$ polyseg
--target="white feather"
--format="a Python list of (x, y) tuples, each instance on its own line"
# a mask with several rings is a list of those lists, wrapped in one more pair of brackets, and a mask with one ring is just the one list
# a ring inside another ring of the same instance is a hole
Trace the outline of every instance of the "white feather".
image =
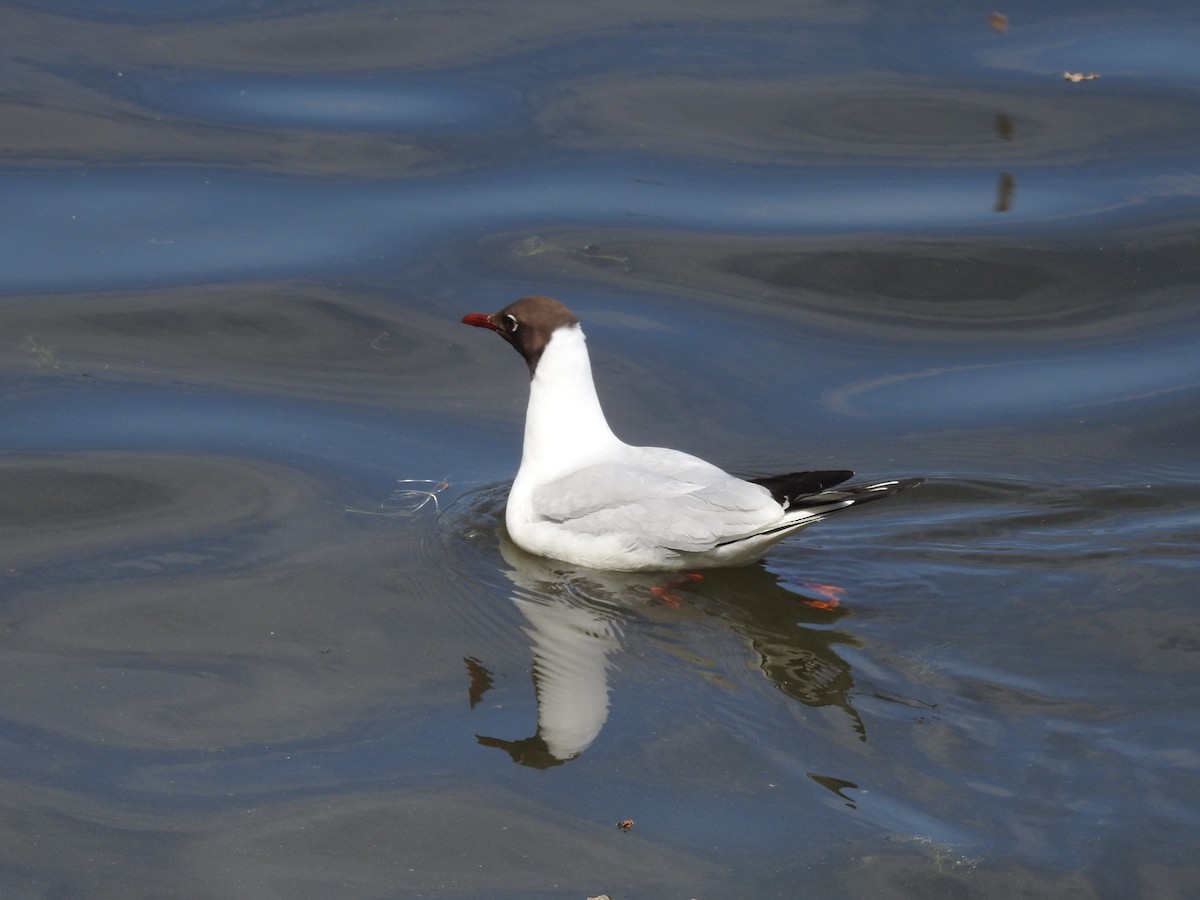
[(532, 378), (521, 466), (509, 496), (505, 523), (513, 540), (528, 551), (592, 567), (625, 570), (727, 565), (759, 557), (765, 549), (815, 517), (787, 513), (766, 488), (735, 477), (698, 458), (672, 449), (633, 447), (619, 440), (610, 429), (596, 394), (584, 336), (578, 325), (558, 329), (545, 347)]

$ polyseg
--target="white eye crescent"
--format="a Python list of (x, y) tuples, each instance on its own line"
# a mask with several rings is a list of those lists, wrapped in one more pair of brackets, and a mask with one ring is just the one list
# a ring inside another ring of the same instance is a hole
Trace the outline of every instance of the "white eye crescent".
[(516, 332), (518, 328), (518, 322), (515, 316), (511, 314), (506, 314), (506, 318), (511, 322), (511, 332)]

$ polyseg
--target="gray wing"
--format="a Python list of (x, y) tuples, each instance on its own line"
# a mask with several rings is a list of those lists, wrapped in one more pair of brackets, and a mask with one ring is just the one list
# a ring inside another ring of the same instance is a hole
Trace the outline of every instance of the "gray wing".
[(630, 448), (631, 452), (620, 461), (594, 465), (538, 487), (533, 494), (534, 513), (581, 534), (627, 534), (632, 544), (695, 552), (707, 550), (723, 542), (744, 537), (776, 524), (783, 518), (783, 508), (765, 487), (738, 479), (701, 460), (679, 452), (657, 448)]

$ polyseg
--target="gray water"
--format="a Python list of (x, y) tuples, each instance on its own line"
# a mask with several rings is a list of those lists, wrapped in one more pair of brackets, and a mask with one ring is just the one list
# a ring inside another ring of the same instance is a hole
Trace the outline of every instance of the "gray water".
[[(988, 10), (955, 3), (486, 3), (170, 2), (0, 2), (0, 368), (0, 896), (19, 898), (403, 898), (1186, 897), (1200, 894), (1200, 700), (1196, 571), (1200, 370), (1200, 18), (1193, 3), (1008, 5), (1009, 30), (988, 28)], [(778, 546), (761, 565), (678, 584), (573, 569), (516, 551), (500, 527), (506, 488), (518, 465), (527, 373), (508, 346), (458, 320), (532, 292), (559, 296), (583, 319), (609, 419), (627, 441), (684, 448), (745, 475), (848, 466), (866, 477), (926, 476), (924, 487), (834, 518)]]

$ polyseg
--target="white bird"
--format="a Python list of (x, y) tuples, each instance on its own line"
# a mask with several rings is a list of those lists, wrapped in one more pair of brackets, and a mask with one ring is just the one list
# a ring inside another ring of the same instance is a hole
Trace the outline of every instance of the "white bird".
[(527, 362), (531, 377), (522, 459), (506, 505), (506, 527), (513, 542), (529, 552), (590, 568), (622, 571), (667, 570), (746, 565), (757, 560), (780, 540), (836, 511), (920, 484), (924, 479), (912, 478), (832, 489), (854, 475), (848, 470), (801, 472), (744, 480), (696, 457), (674, 449), (630, 446), (616, 437), (609, 426), (597, 397), (584, 335), (576, 317), (564, 305), (549, 297), (535, 296), (520, 299), (494, 314), (466, 314), (462, 323), (493, 330), (510, 343)]

